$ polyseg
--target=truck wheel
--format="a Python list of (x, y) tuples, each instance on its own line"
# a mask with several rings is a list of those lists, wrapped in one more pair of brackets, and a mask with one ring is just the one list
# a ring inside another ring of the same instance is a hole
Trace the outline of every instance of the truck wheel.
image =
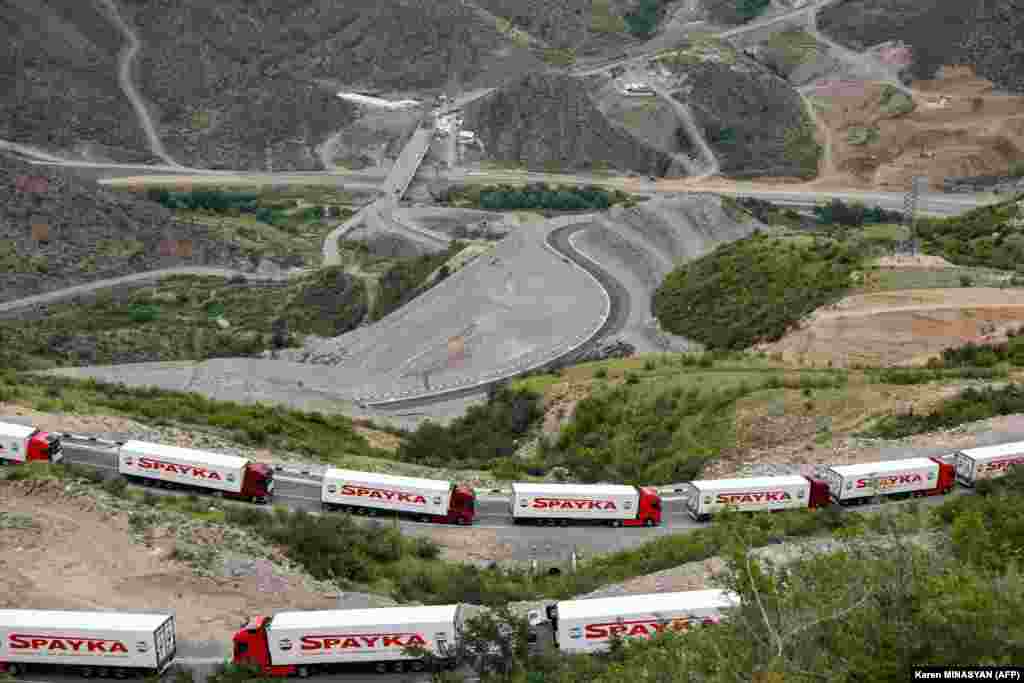
[(16, 664), (6, 664), (6, 672), (12, 676), (17, 676), (21, 674), (24, 670), (20, 665)]
[(310, 674), (308, 667), (304, 666), (299, 666), (297, 669), (297, 673), (298, 677), (303, 678), (308, 678)]
[(621, 527), (621, 521), (619, 520), (614, 520), (610, 522), (610, 524), (613, 528), (617, 528)]
[(650, 527), (654, 527), (655, 525), (655, 521), (651, 518), (647, 518), (645, 521), (645, 526)]

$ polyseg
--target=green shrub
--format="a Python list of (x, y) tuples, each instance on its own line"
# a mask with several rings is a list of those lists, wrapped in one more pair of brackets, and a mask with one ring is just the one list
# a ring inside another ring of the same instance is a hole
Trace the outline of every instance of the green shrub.
[(1020, 218), (1021, 211), (1013, 200), (981, 207), (953, 217), (943, 218), (919, 217), (915, 223), (915, 230), (926, 253), (940, 255), (955, 264), (965, 266), (981, 266), (1014, 271), (1024, 260), (1024, 240), (1020, 239), (1020, 233), (1009, 230), (1008, 224)]
[(145, 323), (153, 321), (157, 319), (159, 315), (159, 310), (156, 306), (143, 304), (134, 304), (129, 310), (129, 315), (132, 321), (136, 323)]
[(598, 379), (602, 379), (607, 378), (608, 374), (607, 368), (603, 367), (599, 367), (594, 373), (594, 377)]
[(471, 407), (464, 416), (452, 421), (447, 427), (426, 420), (402, 442), (396, 454), (399, 460), (432, 466), (488, 468), (495, 460), (512, 457), (516, 449), (513, 442), (527, 433), (531, 427), (543, 414), (539, 404), (539, 395), (525, 390), (513, 391), (503, 386), (491, 392), (486, 404)]
[(433, 254), (427, 254), (401, 261), (390, 268), (380, 279), (378, 296), (371, 314), (371, 320), (379, 320), (412, 300), (435, 282), (428, 282), (429, 276), (464, 249), (466, 244), (454, 239), (445, 251)]
[(103, 485), (104, 490), (114, 496), (121, 497), (124, 493), (127, 487), (126, 481), (121, 477), (113, 477), (113, 478), (106, 480)]
[(968, 388), (955, 398), (946, 401), (927, 414), (907, 414), (882, 416), (864, 435), (890, 439), (955, 427), (962, 424), (986, 419), (1000, 415), (1016, 414), (1024, 411), (1024, 385), (1009, 384), (1000, 388), (985, 387), (980, 389)]
[(850, 287), (852, 273), (861, 267), (864, 252), (856, 245), (824, 239), (805, 244), (760, 234), (717, 247), (713, 252), (673, 270), (654, 293), (653, 310), (665, 329), (698, 341), (710, 349), (741, 349), (761, 341), (772, 341), (780, 337), (806, 314), (844, 294)]

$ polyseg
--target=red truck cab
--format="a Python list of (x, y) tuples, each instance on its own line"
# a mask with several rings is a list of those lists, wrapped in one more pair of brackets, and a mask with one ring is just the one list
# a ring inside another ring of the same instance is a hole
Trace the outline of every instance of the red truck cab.
[(241, 490), (238, 496), (244, 499), (262, 503), (268, 503), (273, 495), (274, 481), (274, 474), (271, 466), (263, 463), (249, 463), (246, 467)]
[(46, 432), (40, 431), (36, 431), (31, 437), (28, 442), (27, 449), (27, 461), (59, 462), (63, 457), (63, 450), (61, 440), (59, 436)]
[(48, 433), (33, 427), (18, 424), (0, 423), (0, 465), (6, 461), (21, 462), (46, 462), (57, 463), (63, 459), (63, 451), (61, 439), (57, 434)]
[(940, 458), (932, 456), (931, 460), (939, 465), (939, 469), (936, 486), (935, 488), (927, 491), (921, 492), (921, 495), (933, 496), (934, 495), (943, 495), (948, 493), (956, 486), (956, 469), (955, 464), (945, 462)]
[(661, 524), (662, 516), (662, 504), (661, 497), (653, 487), (638, 487), (639, 495), (637, 515), (634, 519), (626, 520), (622, 522), (623, 526), (657, 526)]
[(233, 651), (232, 662), (236, 665), (256, 667), (265, 674), (276, 677), (287, 677), (295, 674), (297, 668), (291, 665), (285, 666), (275, 666), (271, 663), (267, 630), (272, 618), (268, 617), (257, 616), (250, 618), (233, 637)]
[(805, 476), (810, 485), (809, 489), (808, 504), (809, 509), (828, 507), (831, 503), (830, 491), (829, 484), (823, 480), (813, 478)]
[(460, 484), (453, 487), (450, 499), (448, 514), (443, 518), (437, 521), (441, 523), (445, 523), (465, 525), (472, 525), (475, 515), (475, 501), (476, 495), (472, 488), (465, 485)]

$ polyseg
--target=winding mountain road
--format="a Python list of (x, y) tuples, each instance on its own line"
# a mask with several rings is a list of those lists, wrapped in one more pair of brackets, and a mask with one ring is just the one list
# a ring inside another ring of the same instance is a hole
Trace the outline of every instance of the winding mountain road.
[(132, 80), (132, 67), (140, 49), (141, 44), (135, 33), (122, 18), (114, 0), (98, 0), (108, 11), (110, 19), (125, 36), (129, 44), (122, 52), (120, 58), (118, 78), (122, 89), (134, 108), (146, 135), (152, 153), (173, 168), (183, 168), (167, 152), (161, 141), (148, 111)]

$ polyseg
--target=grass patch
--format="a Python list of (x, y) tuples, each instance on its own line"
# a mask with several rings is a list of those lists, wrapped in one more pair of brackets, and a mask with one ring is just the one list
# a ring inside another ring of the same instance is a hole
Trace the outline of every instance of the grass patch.
[(388, 458), (391, 454), (370, 447), (365, 438), (356, 431), (351, 419), (342, 415), (327, 415), (259, 404), (245, 405), (232, 402), (215, 401), (196, 394), (145, 388), (133, 388), (91, 380), (83, 381), (45, 375), (27, 375), (9, 372), (0, 374), (0, 388), (5, 400), (27, 404), (37, 404), (51, 395), (61, 397), (62, 401), (75, 403), (81, 413), (122, 415), (155, 425), (188, 425), (219, 430), (228, 438), (245, 444), (305, 454), (323, 462), (337, 462), (348, 455)]
[(873, 144), (879, 140), (880, 130), (876, 127), (851, 126), (847, 132), (847, 141), (849, 145), (860, 146)]
[(991, 287), (1022, 286), (1004, 271), (978, 268), (947, 268), (935, 270), (900, 268), (877, 268), (869, 272), (872, 284), (871, 291), (886, 291), (912, 289), (945, 288), (954, 288), (961, 287), (965, 276), (974, 286)]
[(882, 87), (880, 95), (879, 107), (882, 113), (890, 117), (897, 117), (909, 113), (914, 110), (915, 106), (911, 97), (891, 85), (887, 84)]
[(546, 63), (553, 66), (568, 67), (575, 63), (576, 59), (575, 50), (572, 48), (543, 48), (540, 52), (541, 59)]
[(626, 21), (622, 17), (615, 14), (612, 9), (610, 0), (592, 0), (591, 7), (591, 15), (590, 30), (596, 33), (614, 34), (619, 33), (624, 33), (627, 29)]
[[(158, 285), (112, 296), (98, 296), (91, 303), (55, 304), (48, 307), (46, 316), (37, 319), (0, 321), (0, 338), (6, 342), (0, 350), (0, 364), (10, 367), (50, 367), (67, 362), (97, 364), (140, 361), (202, 360), (206, 358), (256, 355), (273, 346), (281, 347), (298, 344), (304, 334), (335, 336), (356, 327), (367, 314), (366, 292), (362, 283), (335, 266), (289, 282), (284, 286), (259, 286), (212, 277), (174, 276), (163, 279)], [(217, 321), (224, 319), (231, 326), (223, 329)]]
[(814, 139), (814, 127), (804, 111), (802, 115), (802, 124), (798, 127), (787, 130), (784, 136), (784, 154), (787, 159), (799, 165), (800, 169), (800, 177), (808, 179), (816, 177), (818, 173), (818, 166), (822, 151), (822, 146)]
[(684, 334), (710, 348), (741, 349), (758, 342), (778, 339), (798, 320), (820, 306), (838, 298), (850, 288), (852, 273), (859, 268), (864, 255), (859, 245), (834, 239), (813, 237), (801, 244), (789, 239), (760, 234), (719, 247), (712, 253), (677, 268), (668, 275), (654, 295), (653, 310), (664, 328), (677, 334)]
[(648, 38), (656, 32), (658, 25), (662, 18), (667, 0), (640, 0), (634, 10), (625, 15), (624, 20), (628, 30), (634, 37), (643, 38)]
[(801, 29), (789, 29), (772, 34), (763, 46), (770, 51), (778, 66), (785, 73), (789, 73), (797, 67), (811, 61), (817, 56), (819, 48), (817, 42), (812, 35)]

